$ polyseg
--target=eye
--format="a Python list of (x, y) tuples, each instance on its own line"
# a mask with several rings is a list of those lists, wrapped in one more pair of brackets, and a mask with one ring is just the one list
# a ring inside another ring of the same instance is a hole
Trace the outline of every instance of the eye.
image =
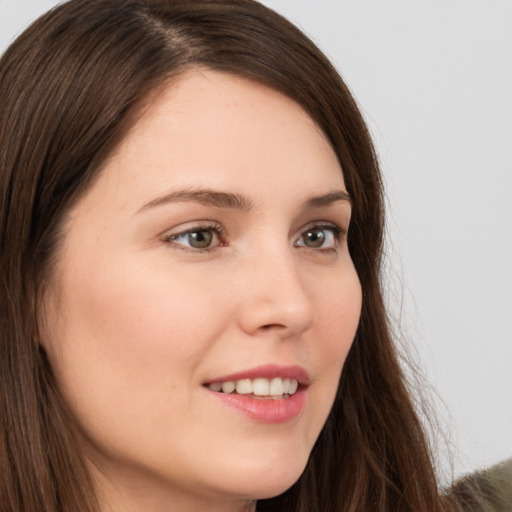
[(316, 225), (310, 227), (303, 232), (295, 244), (296, 246), (305, 247), (313, 249), (334, 249), (339, 244), (343, 230), (339, 226), (331, 225)]
[(226, 245), (221, 239), (221, 228), (217, 226), (195, 226), (179, 233), (168, 235), (165, 241), (171, 244), (180, 246), (184, 250), (192, 250), (203, 251), (212, 249), (218, 246)]

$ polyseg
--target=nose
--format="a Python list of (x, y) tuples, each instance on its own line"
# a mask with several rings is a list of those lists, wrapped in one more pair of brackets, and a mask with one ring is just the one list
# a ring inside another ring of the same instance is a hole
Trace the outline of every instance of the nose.
[(315, 312), (314, 303), (300, 275), (300, 268), (291, 251), (268, 251), (259, 254), (246, 262), (240, 270), (243, 275), (239, 282), (241, 286), (241, 299), (238, 314), (238, 320), (241, 328), (250, 335), (261, 335), (265, 333), (271, 333), (281, 338), (287, 338), (297, 336), (311, 328), (315, 319)]

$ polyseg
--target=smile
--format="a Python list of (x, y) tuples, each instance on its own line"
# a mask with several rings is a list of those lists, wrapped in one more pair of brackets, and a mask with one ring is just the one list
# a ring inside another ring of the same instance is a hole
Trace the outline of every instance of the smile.
[(251, 395), (255, 398), (271, 399), (286, 398), (295, 394), (298, 388), (298, 381), (295, 379), (276, 377), (271, 379), (263, 378), (233, 380), (211, 383), (206, 387), (212, 391), (228, 394)]
[(300, 417), (305, 407), (309, 388), (311, 382), (307, 371), (302, 367), (295, 365), (265, 364), (253, 368), (217, 377), (203, 383), (203, 387), (209, 396), (224, 406), (241, 413), (253, 421), (266, 424), (272, 424), (285, 423)]

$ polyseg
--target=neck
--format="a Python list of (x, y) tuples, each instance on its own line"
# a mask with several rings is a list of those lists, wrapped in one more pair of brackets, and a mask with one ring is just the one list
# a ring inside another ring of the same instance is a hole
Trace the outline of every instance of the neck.
[(100, 512), (167, 512), (196, 512), (200, 510), (208, 510), (208, 512), (256, 512), (256, 501), (254, 500), (207, 496), (190, 492), (185, 492), (155, 478), (148, 479), (141, 478), (141, 474), (121, 475), (117, 473), (114, 480), (96, 468), (91, 471), (98, 497)]

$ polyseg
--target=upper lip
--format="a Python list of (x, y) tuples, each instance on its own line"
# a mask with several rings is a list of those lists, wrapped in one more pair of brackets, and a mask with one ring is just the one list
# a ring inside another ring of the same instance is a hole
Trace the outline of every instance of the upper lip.
[(308, 385), (310, 380), (307, 371), (303, 368), (297, 365), (265, 364), (249, 369), (227, 375), (217, 377), (208, 381), (207, 384), (231, 381), (236, 381), (244, 379), (248, 379), (265, 378), (269, 379), (276, 378), (293, 379), (297, 380), (299, 384), (304, 386)]

